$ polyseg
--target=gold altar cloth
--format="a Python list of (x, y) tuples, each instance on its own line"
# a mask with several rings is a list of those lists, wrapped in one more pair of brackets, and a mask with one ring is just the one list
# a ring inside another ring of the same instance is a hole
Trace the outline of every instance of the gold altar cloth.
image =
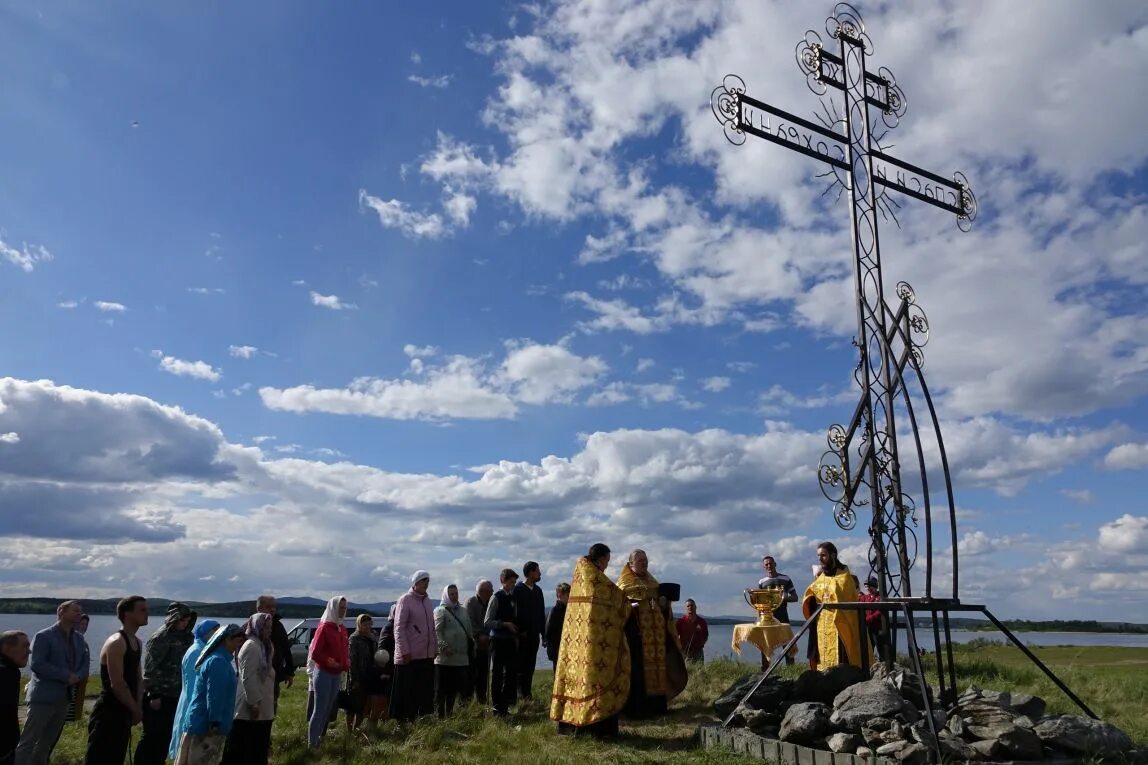
[[(733, 631), (732, 650), (740, 656), (742, 643), (749, 642), (760, 650), (763, 655), (770, 656), (777, 647), (784, 646), (794, 635), (792, 628), (789, 624), (779, 623), (775, 625), (763, 626), (755, 624), (736, 624)], [(796, 656), (797, 648), (796, 643), (790, 650), (790, 656)]]

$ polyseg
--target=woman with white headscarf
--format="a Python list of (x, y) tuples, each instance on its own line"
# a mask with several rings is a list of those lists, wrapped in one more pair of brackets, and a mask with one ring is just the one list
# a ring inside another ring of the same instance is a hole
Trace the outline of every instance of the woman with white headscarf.
[(395, 672), (393, 680), (391, 703), (391, 718), (399, 720), (412, 720), (434, 712), (434, 659), (437, 654), (437, 640), (434, 627), (433, 606), (427, 594), (431, 577), (428, 572), (421, 570), (412, 575), (412, 588), (401, 597), (396, 605), (395, 628)]
[(244, 627), (245, 640), (237, 655), (238, 681), (236, 699), (235, 720), (224, 752), (223, 765), (266, 765), (269, 759), (272, 725), (275, 715), (274, 693), (275, 675), (272, 658), (273, 650), (271, 639), (274, 616), (268, 613), (256, 613), (249, 618)]
[(335, 596), (328, 602), (310, 646), (307, 666), (313, 698), (308, 725), (308, 743), (312, 750), (318, 749), (337, 700), (341, 675), (350, 669), (349, 648), (349, 638), (344, 623), (348, 602), (344, 596)]
[(457, 585), (451, 583), (443, 590), (440, 605), (434, 611), (434, 623), (436, 635), (438, 654), (434, 661), (436, 674), (436, 701), (438, 716), (442, 718), (452, 713), (457, 699), (465, 700), (468, 695), (471, 647), (472, 642), (466, 626), (468, 618), (464, 608), (459, 602)]

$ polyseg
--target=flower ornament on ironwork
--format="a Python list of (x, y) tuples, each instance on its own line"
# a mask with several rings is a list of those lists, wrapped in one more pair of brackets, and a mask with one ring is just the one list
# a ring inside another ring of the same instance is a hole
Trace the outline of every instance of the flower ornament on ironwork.
[(842, 37), (860, 44), (867, 56), (872, 55), (874, 50), (872, 42), (866, 32), (864, 23), (859, 11), (849, 3), (841, 2), (835, 6), (833, 15), (826, 19), (826, 31), (834, 40)]
[(957, 217), (957, 223), (960, 230), (964, 232), (970, 231), (977, 214), (977, 200), (965, 175), (958, 171), (953, 174), (953, 180), (960, 188), (960, 206), (962, 211)]
[[(884, 100), (885, 107), (881, 112), (882, 120), (887, 128), (892, 129), (898, 126), (900, 118), (904, 116), (907, 111), (907, 99), (903, 91), (897, 83), (892, 71), (883, 66), (878, 69), (877, 77), (881, 81), (884, 93), (874, 97), (878, 100)], [(866, 82), (867, 87), (873, 84), (870, 82)]]
[(710, 100), (713, 113), (718, 122), (722, 124), (725, 136), (729, 142), (735, 145), (743, 145), (746, 139), (745, 133), (739, 125), (740, 117), (740, 103), (739, 96), (746, 92), (745, 82), (738, 75), (728, 74), (723, 79), (723, 83), (712, 91)]
[(808, 30), (803, 40), (798, 43), (795, 50), (795, 57), (800, 71), (806, 74), (807, 87), (816, 95), (821, 96), (826, 94), (828, 89), (822, 76), (823, 68), (828, 67), (832, 68), (837, 66), (823, 59), (823, 44), (820, 36), (815, 30)]

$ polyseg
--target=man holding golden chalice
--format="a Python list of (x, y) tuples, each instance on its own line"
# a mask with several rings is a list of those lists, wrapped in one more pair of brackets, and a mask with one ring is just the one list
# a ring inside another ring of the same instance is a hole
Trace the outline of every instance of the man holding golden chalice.
[(763, 670), (768, 667), (774, 650), (788, 642), (793, 636), (792, 628), (788, 622), (779, 621), (775, 616), (775, 611), (786, 603), (787, 593), (783, 587), (774, 586), (761, 588), (747, 588), (743, 593), (744, 600), (757, 612), (757, 620), (751, 624), (740, 624), (735, 626), (733, 637), (733, 649), (740, 654), (740, 645), (745, 642), (749, 642), (761, 651)]

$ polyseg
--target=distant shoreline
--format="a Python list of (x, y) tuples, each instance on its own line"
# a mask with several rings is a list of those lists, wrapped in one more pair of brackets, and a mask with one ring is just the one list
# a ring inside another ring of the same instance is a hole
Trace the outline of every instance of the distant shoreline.
[[(1018, 619), (1001, 621), (1013, 633), (1103, 634), (1148, 635), (1148, 625), (1123, 622), (1103, 622), (1091, 620), (1034, 620)], [(61, 598), (0, 598), (0, 614), (52, 615)], [(283, 618), (292, 619), (318, 618), (322, 615), (325, 603), (313, 598), (284, 596), (278, 599), (277, 611)], [(250, 600), (214, 603), (187, 600), (182, 602), (199, 612), (221, 617), (245, 618), (253, 612), (254, 598)], [(955, 618), (950, 620), (951, 630), (1000, 634), (993, 625), (982, 620)], [(79, 599), (86, 613), (93, 615), (114, 615), (117, 599)], [(367, 613), (385, 618), (392, 604), (388, 602), (365, 604), (349, 603), (348, 615)], [(708, 617), (702, 614), (709, 624), (716, 626), (730, 626), (754, 621), (753, 615), (738, 617), (723, 615)], [(162, 613), (173, 600), (165, 598), (148, 598), (153, 613)], [(929, 622), (918, 617), (915, 621), (918, 629), (931, 628)]]
[[(45, 615), (54, 615), (56, 607), (64, 599), (44, 598), (0, 598), (0, 614)], [(255, 597), (249, 600), (220, 603), (207, 603), (189, 600), (179, 601), (198, 612), (220, 617), (247, 618), (254, 610)], [(283, 598), (277, 602), (277, 613), (285, 619), (320, 618), (323, 613), (326, 604), (297, 602), (302, 598)], [(80, 599), (84, 612), (90, 615), (116, 615), (117, 599)], [(349, 604), (348, 614), (353, 616), (362, 613), (383, 617), (387, 616), (391, 603)], [(154, 598), (148, 597), (151, 613), (163, 613), (173, 600), (165, 598)]]

